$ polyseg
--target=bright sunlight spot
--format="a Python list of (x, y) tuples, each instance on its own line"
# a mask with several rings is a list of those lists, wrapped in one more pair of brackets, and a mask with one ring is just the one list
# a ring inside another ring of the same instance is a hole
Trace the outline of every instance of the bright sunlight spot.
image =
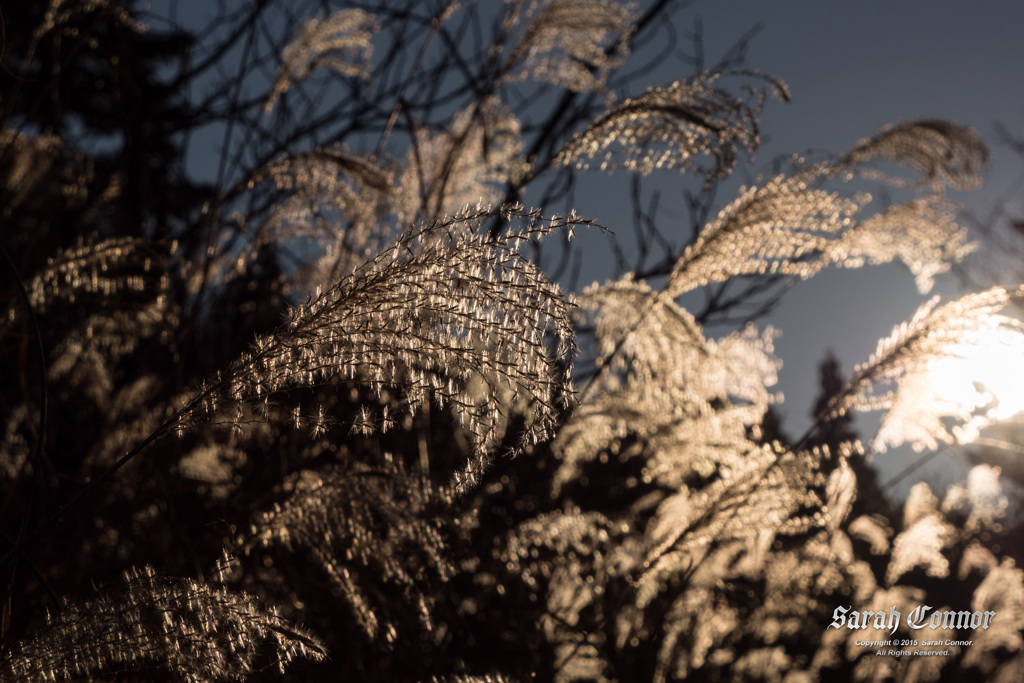
[[(929, 388), (938, 400), (956, 406), (973, 416), (967, 423), (968, 433), (997, 421), (1005, 420), (1024, 412), (1024, 344), (1020, 329), (996, 323), (978, 330), (962, 342), (947, 346), (943, 356), (928, 364)], [(1000, 317), (1004, 323), (1008, 319)]]

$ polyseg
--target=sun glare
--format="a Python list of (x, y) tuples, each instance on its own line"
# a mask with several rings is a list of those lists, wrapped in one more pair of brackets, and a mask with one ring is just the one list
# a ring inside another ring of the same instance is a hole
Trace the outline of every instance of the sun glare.
[(975, 332), (962, 342), (946, 347), (944, 356), (933, 361), (928, 366), (929, 387), (935, 398), (955, 406), (972, 416), (971, 422), (979, 428), (997, 421), (1005, 420), (1024, 412), (1024, 345), (1020, 330), (1003, 326), (989, 326)]

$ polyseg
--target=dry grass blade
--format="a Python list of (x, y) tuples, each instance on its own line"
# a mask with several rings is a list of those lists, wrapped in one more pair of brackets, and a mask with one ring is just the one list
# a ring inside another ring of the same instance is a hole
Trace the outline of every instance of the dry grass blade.
[[(272, 662), (282, 668), (297, 657), (322, 660), (327, 654), (314, 637), (285, 622), (271, 609), (263, 608), (248, 595), (188, 580), (168, 579), (147, 568), (126, 572), (123, 586), (105, 591), (93, 599), (74, 604), (49, 620), (49, 624), (32, 638), (15, 645), (0, 662), (0, 679), (7, 681), (36, 681), (77, 680), (128, 669), (161, 668), (187, 683), (237, 680)], [(266, 653), (261, 653), (260, 644), (265, 645)]]

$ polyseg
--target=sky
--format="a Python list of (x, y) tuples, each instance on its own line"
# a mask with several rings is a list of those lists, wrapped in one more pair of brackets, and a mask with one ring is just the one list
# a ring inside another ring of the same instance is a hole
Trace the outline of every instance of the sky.
[[(998, 122), (1024, 138), (1024, 2), (996, 0), (968, 4), (954, 0), (860, 0), (853, 2), (810, 0), (699, 0), (679, 15), (677, 28), (681, 38), (700, 21), (706, 58), (712, 62), (753, 27), (762, 26), (748, 47), (747, 66), (784, 79), (793, 94), (791, 103), (770, 102), (762, 119), (763, 144), (754, 168), (743, 172), (750, 179), (776, 156), (813, 150), (845, 151), (889, 122), (918, 118), (947, 118), (969, 125), (985, 138), (994, 155), (981, 191), (950, 194), (973, 215), (983, 216), (1017, 187), (1022, 189), (1011, 202), (1016, 207), (1024, 206), (1024, 160), (997, 143), (995, 132)], [(783, 362), (778, 388), (786, 399), (780, 408), (789, 434), (801, 434), (810, 423), (810, 409), (817, 391), (817, 365), (829, 348), (836, 353), (846, 374), (872, 354), (879, 339), (912, 314), (929, 297), (918, 294), (910, 273), (901, 264), (855, 270), (830, 271), (793, 286), (775, 314), (758, 323), (777, 326), (783, 334), (774, 347)], [(957, 482), (966, 471), (958, 453), (945, 451), (892, 491), (903, 496), (912, 482), (922, 479), (943, 485)], [(589, 197), (580, 193), (580, 204), (606, 224), (630, 232), (628, 196), (618, 205), (603, 191)], [(919, 457), (904, 449), (881, 454), (874, 459), (884, 481)], [(687, 75), (674, 67), (650, 72), (651, 84), (666, 83)], [(953, 297), (964, 291), (952, 277), (941, 278), (934, 292)], [(860, 419), (862, 438), (869, 439), (877, 421)], [(675, 189), (669, 181), (661, 190), (666, 206)]]
[[(948, 118), (971, 126), (985, 138), (994, 152), (986, 186), (978, 192), (950, 194), (973, 215), (983, 216), (1017, 189), (1014, 207), (1024, 207), (1024, 160), (996, 142), (995, 127), (999, 122), (1024, 139), (1024, 1), (986, 0), (968, 5), (960, 0), (773, 0), (697, 0), (678, 15), (674, 26), (682, 49), (691, 46), (687, 39), (699, 19), (707, 63), (713, 63), (754, 27), (761, 26), (747, 48), (746, 66), (783, 79), (791, 89), (791, 103), (770, 102), (762, 118), (763, 144), (754, 167), (740, 169), (731, 190), (769, 169), (772, 158), (816, 150), (843, 152), (887, 123), (914, 118)], [(810, 424), (810, 409), (817, 391), (817, 365), (829, 349), (837, 354), (846, 373), (873, 353), (878, 340), (911, 315), (927, 299), (916, 291), (911, 274), (900, 264), (856, 270), (827, 272), (791, 288), (777, 312), (758, 324), (771, 324), (782, 331), (775, 350), (783, 363), (777, 388), (786, 398), (780, 409), (789, 434), (801, 434)], [(577, 210), (629, 239), (631, 232), (631, 206), (621, 177), (598, 176), (580, 184)], [(960, 480), (967, 471), (957, 453), (945, 452), (894, 491), (903, 496), (912, 482), (921, 478), (943, 486)], [(585, 256), (581, 285), (611, 275), (606, 244), (586, 241), (595, 251)], [(667, 60), (658, 68), (637, 77), (646, 85), (668, 84), (693, 72), (678, 61)], [(680, 192), (685, 184), (667, 174), (656, 179), (664, 207), (685, 216)], [(214, 9), (196, 0), (176, 0), (180, 21), (195, 26)], [(914, 453), (890, 452), (876, 459), (884, 480), (918, 457)], [(951, 277), (940, 280), (935, 291), (949, 297), (964, 292)], [(864, 439), (870, 438), (876, 419), (859, 421)], [(153, 9), (160, 14), (167, 0), (154, 0)], [(732, 197), (727, 191), (719, 196), (724, 204)]]

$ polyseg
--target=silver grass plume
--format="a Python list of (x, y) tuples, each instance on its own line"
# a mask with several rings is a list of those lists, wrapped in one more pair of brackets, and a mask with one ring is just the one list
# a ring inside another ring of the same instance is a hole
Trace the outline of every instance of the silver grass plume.
[(800, 533), (825, 524), (825, 518), (820, 512), (823, 503), (817, 492), (824, 487), (825, 481), (814, 460), (805, 454), (789, 453), (776, 444), (747, 454), (744, 465), (723, 472), (718, 480), (694, 492), (685, 487), (662, 503), (648, 528), (642, 574), (637, 581), (637, 605), (642, 607), (648, 604), (674, 575), (693, 571), (715, 548), (732, 541), (758, 541), (767, 547), (776, 535)]
[[(48, 363), (47, 374), (50, 380), (69, 379), (73, 385), (81, 386), (95, 403), (104, 409), (108, 408), (118, 359), (136, 350), (142, 340), (153, 338), (177, 322), (177, 312), (167, 295), (170, 279), (166, 271), (170, 255), (164, 245), (148, 240), (133, 238), (98, 239), (94, 237), (80, 238), (75, 246), (59, 251), (26, 284), (27, 299), (34, 312), (42, 316), (57, 315), (70, 309), (76, 313), (67, 319), (75, 321), (65, 333), (53, 342), (53, 353)], [(0, 319), (0, 335), (21, 321), (26, 312), (23, 305), (11, 305)], [(76, 319), (83, 311), (89, 314)]]
[[(561, 165), (587, 169), (593, 164), (601, 170), (624, 169), (647, 174), (659, 168), (699, 173), (711, 181), (727, 175), (734, 169), (740, 150), (751, 152), (760, 145), (758, 118), (766, 96), (766, 89), (753, 89), (750, 99), (744, 99), (717, 85), (723, 74), (716, 72), (706, 72), (687, 80), (680, 80), (666, 87), (654, 88), (641, 95), (616, 104), (568, 142), (555, 161)], [(788, 98), (784, 85), (773, 79), (749, 74), (764, 81), (781, 97)], [(711, 166), (704, 166), (699, 163), (701, 157), (710, 158)]]
[(10, 210), (23, 205), (33, 196), (46, 192), (46, 185), (52, 185), (69, 194), (75, 191), (73, 184), (62, 178), (61, 167), (68, 157), (68, 153), (61, 139), (55, 135), (45, 134), (32, 138), (19, 131), (7, 129), (0, 131), (0, 185), (7, 193), (6, 202)]
[(972, 610), (981, 611), (993, 610), (997, 613), (989, 629), (976, 629), (970, 633), (974, 645), (968, 649), (963, 662), (964, 666), (978, 669), (992, 681), (1017, 681), (1024, 673), (1024, 571), (1016, 567), (1012, 559), (1006, 558), (1002, 563), (988, 571), (987, 575), (975, 592), (971, 604)]
[(946, 577), (949, 572), (949, 563), (942, 551), (954, 538), (955, 531), (938, 509), (938, 500), (926, 483), (920, 482), (912, 488), (905, 504), (903, 530), (894, 540), (889, 565), (886, 572), (886, 583), (891, 586), (905, 573), (916, 568), (923, 568), (930, 577)]
[(431, 683), (516, 683), (515, 679), (509, 677), (502, 674), (489, 674), (480, 676), (472, 675), (457, 674), (441, 677), (435, 677), (431, 679)]
[[(23, 211), (35, 211), (51, 202), (76, 211), (78, 221), (83, 225), (101, 223), (101, 216), (112, 208), (123, 192), (126, 178), (123, 172), (116, 171), (103, 178), (95, 164), (66, 146), (58, 136), (44, 133), (31, 137), (24, 131), (7, 129), (0, 131), (0, 187), (4, 188), (6, 215), (10, 216)], [(78, 23), (63, 29), (76, 32), (83, 18), (77, 18)], [(94, 187), (98, 180), (106, 185), (101, 189)], [(97, 3), (95, 10), (104, 3)]]
[(978, 530), (996, 525), (1005, 515), (1009, 506), (1009, 499), (1003, 495), (1002, 485), (1000, 481), (1001, 469), (987, 464), (978, 464), (969, 471), (966, 482), (962, 485), (955, 485), (948, 488), (941, 508), (945, 512), (969, 510), (969, 515), (963, 526), (969, 530)]
[[(190, 413), (198, 420), (213, 414), (222, 400), (237, 406), (254, 402), (267, 406), (272, 394), (296, 388), (339, 383), (360, 383), (381, 399), (395, 388), (411, 413), (426, 401), (451, 409), (459, 424), (470, 432), (473, 450), (468, 470), (456, 476), (456, 493), (473, 483), (514, 417), (523, 422), (512, 448), (548, 438), (557, 426), (560, 412), (573, 401), (569, 372), (575, 347), (570, 317), (571, 301), (517, 250), (521, 245), (556, 230), (589, 224), (574, 215), (543, 220), (539, 213), (513, 206), (502, 209), (472, 208), (405, 232), (395, 244), (304, 304), (294, 307), (287, 322), (275, 334), (260, 337), (228, 373), (198, 393)], [(499, 236), (491, 239), (486, 228), (496, 220), (508, 221), (509, 227)]]
[(695, 242), (687, 248), (669, 276), (665, 291), (667, 296), (674, 298), (696, 288), (742, 275), (777, 274), (810, 277), (827, 264), (820, 256), (838, 234), (853, 224), (853, 217), (867, 201), (866, 196), (850, 199), (812, 186), (805, 176), (790, 177), (779, 175), (760, 187), (743, 188), (737, 198), (720, 212), (717, 218), (703, 229)]
[(44, 312), (54, 300), (75, 304), (77, 298), (88, 295), (103, 299), (110, 299), (132, 292), (148, 295), (158, 294), (166, 285), (167, 277), (162, 271), (168, 254), (161, 245), (142, 239), (125, 237), (102, 240), (93, 239), (80, 239), (75, 247), (69, 248), (48, 259), (45, 268), (34, 276), (28, 284), (29, 298), (36, 312)]
[[(525, 12), (529, 22), (503, 68), (515, 80), (540, 80), (578, 92), (598, 90), (603, 87), (611, 71), (622, 64), (629, 53), (629, 39), (635, 25), (632, 9), (611, 0), (533, 0)], [(517, 22), (523, 4), (521, 0), (511, 8), (507, 22)]]
[(840, 160), (836, 167), (851, 174), (856, 168), (875, 160), (888, 160), (909, 168), (920, 175), (920, 180), (915, 182), (875, 171), (861, 171), (862, 175), (896, 185), (909, 185), (938, 190), (943, 184), (961, 190), (973, 189), (981, 185), (980, 170), (988, 164), (990, 157), (987, 148), (979, 135), (969, 127), (947, 120), (921, 119), (892, 124), (885, 127), (876, 135), (862, 140)]
[[(980, 429), (1008, 416), (999, 411), (998, 398), (979, 390), (971, 373), (960, 373), (960, 385), (953, 390), (939, 392), (935, 391), (935, 377), (949, 365), (968, 364), (980, 356), (995, 354), (1017, 354), (1024, 345), (1024, 324), (999, 312), (1012, 300), (1021, 296), (1021, 291), (1011, 292), (999, 287), (968, 295), (940, 306), (937, 297), (923, 305), (910, 320), (896, 327), (890, 335), (881, 341), (870, 360), (857, 368), (842, 391), (831, 400), (821, 419), (832, 419), (851, 410), (886, 410), (872, 447), (880, 451), (906, 443), (918, 450), (935, 449), (939, 443), (970, 442), (976, 438)], [(952, 419), (956, 424), (948, 428), (945, 419)]]
[(601, 675), (608, 671), (605, 654), (597, 645), (603, 638), (580, 626), (588, 620), (583, 614), (604, 611), (605, 589), (632, 564), (628, 524), (615, 522), (596, 512), (584, 512), (573, 506), (558, 511), (537, 516), (522, 523), (509, 533), (497, 559), (504, 564), (506, 580), (519, 581), (545, 606), (541, 627), (543, 636), (552, 649), (556, 668), (560, 673), (554, 680), (607, 680)]
[(342, 9), (323, 19), (312, 18), (305, 22), (294, 39), (284, 49), (281, 56), (282, 63), (265, 106), (265, 112), (269, 113), (281, 97), (295, 84), (321, 68), (329, 68), (346, 77), (368, 78), (370, 74), (368, 65), (373, 49), (370, 41), (379, 28), (375, 16), (360, 9)]
[[(434, 630), (433, 609), (453, 568), (448, 560), (439, 521), (430, 517), (431, 508), (440, 508), (444, 500), (428, 480), (410, 473), (390, 459), (379, 468), (359, 466), (349, 470), (298, 473), (283, 484), (290, 493), (286, 501), (260, 516), (242, 550), (249, 553), (258, 547), (281, 545), (291, 551), (309, 551), (349, 604), (355, 619), (368, 640), (391, 646), (398, 635), (398, 617), (415, 614), (425, 632)], [(397, 614), (392, 606), (395, 595), (401, 595)]]
[[(915, 277), (919, 291), (926, 292), (932, 287), (935, 275), (949, 270), (951, 262), (959, 261), (975, 248), (967, 239), (967, 231), (955, 222), (956, 206), (935, 196), (913, 200), (861, 221), (854, 219), (870, 199), (863, 194), (851, 199), (816, 187), (805, 172), (794, 177), (777, 176), (761, 187), (744, 188), (737, 199), (721, 211), (715, 221), (705, 227), (694, 244), (688, 247), (673, 269), (665, 292), (674, 297), (696, 288), (738, 276), (771, 274), (809, 278), (829, 266), (856, 268), (868, 263), (876, 265), (899, 259), (907, 265)], [(820, 165), (810, 176), (825, 177), (835, 169)]]
[(509, 183), (517, 183), (525, 163), (521, 156), (522, 138), (520, 122), (511, 110), (496, 97), (490, 97), (455, 113), (445, 129), (435, 132), (424, 129), (415, 130), (396, 192), (399, 204), (396, 208), (399, 221), (408, 224), (417, 216), (429, 218), (458, 211), (461, 207), (478, 204), (491, 205), (501, 201)]
[(88, 679), (125, 670), (161, 668), (187, 683), (238, 680), (269, 664), (281, 668), (299, 656), (321, 661), (327, 653), (314, 637), (280, 618), (274, 610), (263, 607), (251, 596), (215, 585), (161, 576), (149, 567), (125, 572), (123, 585), (106, 589), (92, 599), (72, 604), (54, 616), (36, 635), (17, 643), (0, 658), (0, 679), (5, 683)]
[(81, 14), (97, 13), (106, 15), (107, 19), (124, 26), (135, 32), (144, 33), (149, 28), (134, 18), (129, 10), (109, 0), (50, 0), (44, 17), (32, 36), (37, 41), (52, 31), (62, 31), (72, 36), (78, 35), (83, 18)]
[[(267, 244), (283, 245), (307, 242), (319, 251), (315, 259), (290, 277), (296, 289), (309, 292), (310, 284), (335, 280), (365, 261), (394, 236), (384, 218), (395, 209), (394, 170), (387, 161), (354, 154), (336, 145), (285, 156), (273, 162), (255, 176), (250, 185), (267, 182), (284, 195), (273, 207), (263, 221), (250, 245), (252, 258)], [(248, 263), (232, 254), (229, 271), (222, 278), (229, 281), (236, 270), (243, 272)]]
[(976, 539), (972, 539), (964, 549), (962, 553), (957, 575), (957, 580), (962, 581), (974, 572), (984, 576), (999, 565), (999, 561), (993, 553)]
[(582, 465), (596, 458), (603, 451), (615, 454), (630, 436), (640, 436), (647, 444), (645, 478), (674, 489), (686, 481), (711, 475), (718, 467), (740, 466), (747, 452), (756, 448), (747, 431), (758, 424), (776, 398), (768, 389), (777, 382), (778, 361), (773, 357), (773, 329), (758, 332), (753, 326), (718, 340), (707, 340), (693, 316), (666, 297), (627, 277), (600, 287), (589, 287), (579, 298), (578, 318), (582, 327), (594, 330), (598, 368), (606, 364), (609, 372), (590, 386), (583, 402), (552, 443), (562, 462), (554, 478), (555, 491), (576, 478)]
[(958, 263), (975, 250), (976, 244), (967, 240), (968, 231), (956, 222), (959, 206), (936, 195), (929, 196), (898, 204), (855, 225), (828, 247), (827, 259), (841, 268), (858, 268), (865, 264), (878, 265), (897, 259), (903, 262), (913, 275), (919, 292), (926, 293), (932, 289), (935, 276), (948, 271), (953, 263)]
[[(790, 176), (778, 175), (762, 185), (742, 189), (737, 199), (724, 208), (685, 251), (669, 277), (665, 292), (673, 298), (696, 288), (737, 276), (773, 274), (808, 278), (828, 266), (856, 268), (868, 263), (875, 265), (899, 259), (912, 271), (921, 292), (930, 290), (934, 278), (973, 250), (966, 233), (954, 220), (959, 207), (941, 198), (938, 188), (944, 183), (957, 188), (974, 186), (978, 180), (977, 170), (987, 161), (988, 151), (971, 129), (949, 122), (927, 121), (900, 125), (862, 142), (836, 162), (811, 165)], [(877, 158), (886, 158), (917, 171), (935, 191), (929, 196), (895, 206), (880, 214), (859, 221), (857, 217), (871, 199), (867, 194), (846, 198), (822, 187), (827, 180), (838, 178), (849, 179), (863, 165)]]
[(530, 601), (541, 604), (540, 634), (552, 654), (556, 671), (553, 681), (593, 680), (609, 681), (613, 668), (608, 660), (609, 651), (606, 635), (594, 627), (595, 619), (601, 624), (606, 617), (613, 617), (619, 606), (610, 605), (608, 601), (613, 592), (621, 588), (635, 565), (639, 546), (639, 537), (634, 523), (612, 512), (612, 519), (599, 512), (582, 510), (570, 502), (556, 510), (534, 516), (520, 523), (505, 536), (505, 541), (494, 550), (500, 581), (506, 585), (519, 585), (528, 592)]
[(866, 515), (862, 515), (850, 523), (846, 530), (850, 535), (869, 544), (871, 555), (882, 555), (889, 552), (890, 544), (889, 540), (893, 530), (878, 519)]

